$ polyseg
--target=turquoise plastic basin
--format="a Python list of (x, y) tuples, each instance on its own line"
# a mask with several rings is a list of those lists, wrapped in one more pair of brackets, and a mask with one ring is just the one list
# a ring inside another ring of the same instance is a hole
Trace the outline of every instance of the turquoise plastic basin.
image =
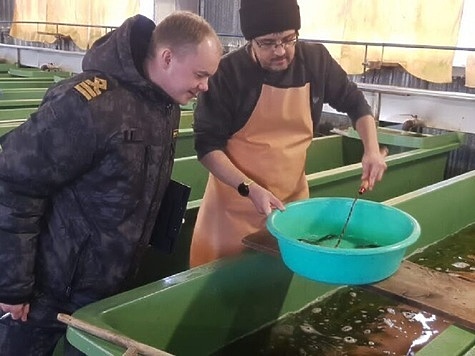
[(399, 209), (376, 202), (361, 199), (357, 200), (340, 244), (336, 247), (337, 237), (317, 243), (316, 241), (330, 234), (338, 236), (341, 232), (349, 213), (354, 200), (350, 198), (314, 198), (286, 204), (286, 211), (275, 211), (267, 218), (267, 227), (270, 233), (277, 238), (283, 261), (293, 271), (302, 276), (316, 281), (334, 284), (348, 284), (353, 285), (373, 283), (385, 279), (397, 271), (405, 254), (406, 248), (415, 242), (420, 236), (420, 226), (413, 217)]

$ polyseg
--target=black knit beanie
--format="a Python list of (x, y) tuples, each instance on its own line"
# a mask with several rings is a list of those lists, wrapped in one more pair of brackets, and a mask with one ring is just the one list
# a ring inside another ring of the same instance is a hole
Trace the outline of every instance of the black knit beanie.
[(296, 0), (241, 0), (240, 17), (241, 30), (246, 40), (250, 40), (263, 35), (284, 31), (292, 29), (299, 30), (301, 25), (299, 7)]

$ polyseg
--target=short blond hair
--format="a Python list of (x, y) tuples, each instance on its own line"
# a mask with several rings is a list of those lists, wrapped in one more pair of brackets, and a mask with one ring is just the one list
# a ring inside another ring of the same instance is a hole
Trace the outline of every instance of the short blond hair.
[(210, 38), (217, 42), (218, 48), (222, 51), (222, 45), (215, 31), (209, 23), (202, 17), (194, 13), (187, 11), (176, 11), (167, 16), (157, 25), (152, 34), (147, 56), (154, 57), (157, 48), (167, 47), (180, 54), (185, 54), (195, 50), (196, 46), (202, 42), (206, 38)]

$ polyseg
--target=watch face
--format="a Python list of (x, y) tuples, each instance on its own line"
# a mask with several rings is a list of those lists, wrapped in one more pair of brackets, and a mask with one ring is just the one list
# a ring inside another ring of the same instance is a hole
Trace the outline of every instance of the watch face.
[(245, 197), (247, 197), (249, 194), (249, 185), (244, 182), (238, 186), (238, 190), (239, 194)]

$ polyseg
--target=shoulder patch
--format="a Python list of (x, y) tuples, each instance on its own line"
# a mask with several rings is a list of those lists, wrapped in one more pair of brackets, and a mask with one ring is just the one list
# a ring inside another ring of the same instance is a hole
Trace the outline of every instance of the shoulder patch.
[(74, 86), (74, 88), (88, 100), (88, 101), (98, 96), (108, 89), (108, 85), (107, 80), (99, 77), (94, 77), (94, 80), (89, 79), (85, 80)]

